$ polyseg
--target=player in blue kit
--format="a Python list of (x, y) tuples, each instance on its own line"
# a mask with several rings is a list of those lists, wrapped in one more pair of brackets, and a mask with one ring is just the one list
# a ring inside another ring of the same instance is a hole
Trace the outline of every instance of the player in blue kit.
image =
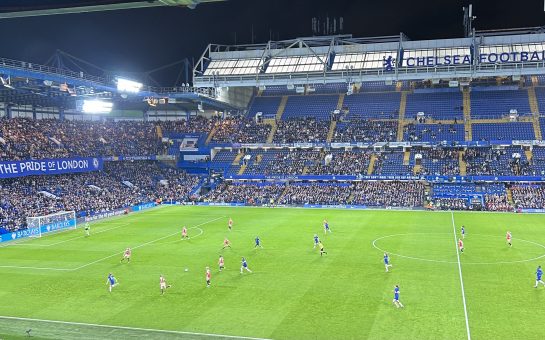
[(465, 237), (465, 226), (462, 225), (461, 230), (461, 238), (464, 239)]
[(261, 247), (259, 248), (263, 248), (260, 243), (260, 239), (259, 236), (256, 236), (255, 240), (255, 244), (254, 248)]
[(314, 250), (318, 245), (320, 241), (318, 236), (319, 235), (315, 234), (313, 239), (314, 241), (314, 248), (313, 246)]
[(107, 280), (107, 285), (109, 286), (109, 290), (110, 294), (112, 292), (112, 288), (116, 286), (118, 284), (117, 281), (113, 275), (114, 274), (109, 273)]
[(325, 219), (324, 218), (323, 225), (324, 229), (324, 233), (327, 234), (328, 232), (331, 233), (331, 229), (330, 228), (327, 220)]
[(542, 280), (543, 271), (541, 267), (542, 266), (538, 266), (537, 270), (536, 271), (536, 283), (534, 287), (535, 288), (537, 288), (540, 283), (544, 285), (545, 287), (545, 283)]
[(242, 274), (243, 272), (243, 270), (245, 270), (251, 273), (252, 272), (248, 267), (247, 263), (244, 257), (242, 257), (240, 273)]
[(386, 253), (384, 253), (384, 257), (383, 259), (386, 271), (387, 272), (389, 271), (389, 267), (392, 267), (392, 264), (389, 263), (389, 255)]
[(399, 287), (397, 284), (394, 289), (394, 295), (393, 304), (398, 308), (402, 308), (404, 307), (402, 303), (400, 302), (399, 298), (400, 292)]

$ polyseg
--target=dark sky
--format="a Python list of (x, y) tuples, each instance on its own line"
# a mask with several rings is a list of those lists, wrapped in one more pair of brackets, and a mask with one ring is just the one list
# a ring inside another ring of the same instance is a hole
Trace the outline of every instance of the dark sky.
[[(344, 32), (359, 37), (394, 35), (404, 32), (413, 40), (455, 37), (463, 37), (462, 20), (462, 6), (473, 2), (477, 29), (489, 29), (540, 26), (545, 25), (544, 0), (526, 0), (522, 1), (504, 0), (475, 0), (471, 1), (451, 0), (415, 0), (409, 1), (381, 0), (230, 0), (222, 3), (201, 4), (194, 10), (183, 8), (156, 8), (95, 13), (62, 15), (0, 20), (0, 57), (43, 63), (58, 49), (74, 55), (109, 70), (143, 72), (188, 57), (198, 58), (209, 42), (231, 44), (236, 43), (250, 43), (253, 25), (255, 42), (267, 42), (272, 31), (273, 39), (284, 39), (312, 35), (311, 17), (344, 17)], [(172, 85), (173, 79), (166, 74), (155, 74), (156, 78), (165, 85)], [(177, 70), (168, 70), (169, 75)]]

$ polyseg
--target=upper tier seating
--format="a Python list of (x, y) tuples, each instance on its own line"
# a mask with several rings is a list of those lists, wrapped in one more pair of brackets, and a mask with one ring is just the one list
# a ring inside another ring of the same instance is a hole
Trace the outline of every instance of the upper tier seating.
[(405, 127), (404, 138), (405, 141), (426, 142), (433, 142), (437, 143), (443, 141), (464, 141), (465, 137), (464, 124), (410, 124)]
[(426, 117), (430, 117), (436, 120), (452, 120), (454, 119), (463, 120), (463, 105), (462, 94), (459, 90), (451, 92), (430, 92), (422, 93), (416, 92), (407, 95), (407, 99), (405, 117), (410, 118), (415, 118), (418, 112), (424, 112)]
[(473, 88), (471, 92), (471, 115), (473, 119), (486, 118), (500, 118), (508, 115), (511, 109), (516, 109), (519, 114), (527, 114), (531, 113), (527, 90), (503, 90), (483, 91)]
[(330, 120), (331, 114), (337, 107), (339, 97), (336, 95), (318, 95), (314, 96), (290, 96), (287, 102), (282, 119), (302, 118), (311, 117), (320, 120)]
[(349, 115), (350, 119), (367, 119), (371, 118), (380, 119), (396, 119), (399, 117), (400, 97), (400, 93), (396, 92), (391, 92), (387, 93), (363, 93), (350, 95), (345, 97), (343, 106), (349, 109)]
[(265, 97), (259, 96), (255, 97), (249, 110), (248, 117), (251, 118), (255, 117), (256, 113), (262, 112), (263, 116), (269, 116), (276, 115), (279, 106), (281, 101), (281, 97)]
[(484, 140), (489, 141), (496, 140), (500, 141), (523, 140), (534, 140), (535, 136), (532, 123), (526, 122), (512, 122), (508, 123), (478, 123), (472, 124), (472, 132), (473, 140)]

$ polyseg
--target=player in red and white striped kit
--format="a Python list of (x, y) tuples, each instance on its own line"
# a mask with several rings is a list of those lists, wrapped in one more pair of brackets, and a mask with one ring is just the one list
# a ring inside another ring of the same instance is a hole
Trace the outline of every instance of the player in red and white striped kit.
[(462, 254), (464, 250), (464, 247), (462, 239), (459, 239), (458, 242), (458, 243), (459, 250)]
[(209, 267), (206, 267), (206, 279), (207, 287), (210, 287), (211, 283), (211, 273)]
[(224, 263), (224, 259), (222, 255), (221, 256), (220, 254), (218, 263), (219, 269), (219, 271), (221, 271), (225, 268)]
[(165, 279), (163, 275), (160, 275), (160, 283), (161, 295), (163, 295), (167, 289), (171, 287), (171, 285), (167, 285), (166, 279)]
[(233, 226), (233, 221), (230, 217), (228, 223), (228, 230), (231, 231)]
[(126, 258), (127, 262), (130, 262), (131, 256), (132, 253), (131, 248), (126, 248), (126, 249), (123, 254), (123, 256), (120, 262), (123, 262)]
[(185, 225), (182, 229), (182, 240), (185, 239), (189, 239), (188, 232), (188, 231)]
[(510, 231), (507, 231), (506, 236), (506, 241), (510, 248), (512, 245), (512, 236)]

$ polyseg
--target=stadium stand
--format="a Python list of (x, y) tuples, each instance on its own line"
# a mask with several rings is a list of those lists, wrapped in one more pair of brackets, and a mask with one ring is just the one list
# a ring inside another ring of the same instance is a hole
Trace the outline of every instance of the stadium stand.
[(281, 97), (268, 97), (258, 96), (255, 97), (249, 110), (248, 116), (251, 118), (255, 117), (256, 113), (261, 112), (265, 116), (271, 116), (276, 114), (281, 101)]
[(511, 122), (507, 123), (484, 123), (472, 124), (473, 140), (492, 141), (531, 140), (535, 139), (534, 130), (532, 124), (527, 122)]
[(343, 105), (349, 110), (349, 115), (350, 119), (367, 119), (371, 118), (378, 119), (397, 119), (399, 115), (400, 97), (400, 92), (388, 92), (386, 93), (363, 93), (350, 95), (345, 97)]
[(314, 96), (290, 96), (287, 102), (283, 115), (283, 119), (303, 118), (307, 118), (309, 117), (318, 120), (330, 120), (332, 112), (337, 108), (338, 100), (338, 96), (334, 95), (316, 95)]
[(527, 92), (511, 86), (504, 86), (500, 87), (496, 86), (491, 86), (489, 87), (473, 87), (471, 91), (471, 114), (473, 119), (490, 118), (500, 118), (508, 115), (510, 110), (514, 109), (518, 111), (518, 113), (523, 115), (531, 113), (529, 105), (528, 96)]
[(465, 136), (464, 133), (464, 124), (425, 124), (411, 123), (406, 126), (404, 132), (404, 141), (411, 141), (434, 142), (447, 141), (464, 141)]
[(187, 175), (183, 170), (159, 166), (156, 162), (137, 161), (139, 162), (107, 162), (104, 171), (75, 174), (69, 174), (50, 176), (33, 176), (2, 180), (0, 187), (0, 226), (5, 230), (11, 231), (26, 227), (26, 216), (38, 216), (65, 210), (73, 210), (77, 212), (77, 216), (88, 216), (100, 212), (129, 207), (141, 203), (159, 200), (188, 200), (190, 191), (198, 182), (198, 177)]
[(425, 116), (437, 120), (452, 120), (456, 119), (461, 120), (463, 119), (463, 107), (461, 91), (457, 88), (453, 90), (449, 88), (444, 89), (418, 89), (407, 96), (406, 112), (405, 113), (406, 117), (411, 118), (415, 118), (418, 112), (423, 112)]

